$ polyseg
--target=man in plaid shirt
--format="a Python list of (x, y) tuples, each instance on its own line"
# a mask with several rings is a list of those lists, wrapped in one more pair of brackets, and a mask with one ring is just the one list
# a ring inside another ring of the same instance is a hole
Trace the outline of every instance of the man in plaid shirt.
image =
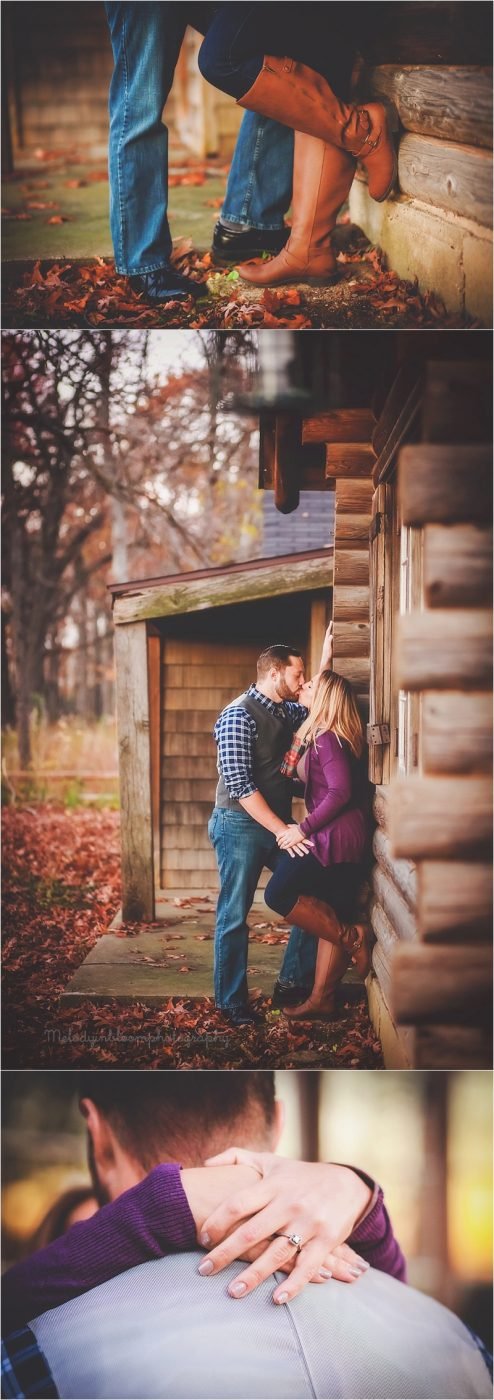
[[(303, 658), (295, 647), (276, 644), (264, 650), (257, 662), (257, 682), (222, 711), (213, 729), (218, 751), (218, 782), (215, 806), (207, 829), (215, 850), (220, 879), (215, 936), (215, 1000), (231, 1025), (253, 1024), (258, 1018), (248, 1003), (247, 976), (248, 940), (247, 918), (264, 865), (273, 870), (278, 856), (277, 838), (285, 831), (291, 819), (292, 783), (280, 771), (285, 753), (292, 743), (294, 733), (309, 713), (298, 701), (305, 680)], [(282, 970), (283, 983), (300, 982), (295, 994), (298, 1000), (302, 986), (312, 986), (315, 957), (312, 940), (305, 937), (294, 945)], [(330, 663), (332, 647), (331, 625), (324, 639), (320, 670)], [(301, 840), (298, 854), (304, 854), (311, 844)]]

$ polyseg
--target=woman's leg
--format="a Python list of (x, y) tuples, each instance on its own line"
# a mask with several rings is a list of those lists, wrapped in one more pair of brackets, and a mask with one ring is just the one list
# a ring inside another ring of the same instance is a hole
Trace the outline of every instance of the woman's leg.
[[(303, 857), (292, 858), (287, 853), (282, 856), (266, 889), (264, 897), (267, 905), (286, 917), (290, 910), (303, 904), (302, 895), (327, 895), (328, 873), (311, 853)], [(350, 962), (350, 954), (332, 943), (320, 940), (317, 954), (314, 985), (308, 999), (293, 1011), (294, 1019), (306, 1019), (311, 1016), (333, 1014), (335, 1009), (335, 991)]]
[[(199, 55), (199, 67), (205, 79), (236, 98), (240, 105), (281, 122), (359, 157), (367, 168), (369, 193), (379, 201), (385, 199), (396, 179), (396, 157), (388, 129), (385, 109), (380, 102), (358, 106), (341, 99), (348, 96), (354, 47), (343, 27), (333, 23), (333, 6), (284, 6), (280, 25), (280, 4), (239, 4), (222, 4), (210, 25)], [(306, 13), (311, 10), (311, 24)]]

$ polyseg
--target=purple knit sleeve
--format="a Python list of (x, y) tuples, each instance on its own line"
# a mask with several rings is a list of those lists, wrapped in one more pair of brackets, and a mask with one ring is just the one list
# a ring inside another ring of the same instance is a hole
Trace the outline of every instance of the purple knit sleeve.
[(182, 1185), (180, 1167), (173, 1163), (157, 1165), (142, 1181), (102, 1208), (91, 1219), (73, 1225), (65, 1234), (37, 1253), (15, 1265), (4, 1274), (2, 1281), (3, 1330), (10, 1333), (43, 1312), (50, 1310), (135, 1266), (174, 1251), (186, 1251), (196, 1247), (196, 1226)]
[(328, 732), (318, 737), (318, 758), (327, 787), (327, 792), (316, 807), (312, 808), (300, 824), (300, 828), (304, 835), (310, 836), (328, 825), (350, 802), (352, 795), (351, 769), (347, 755), (333, 733)]
[(383, 1191), (372, 1179), (358, 1169), (352, 1168), (369, 1187), (373, 1194), (368, 1210), (355, 1228), (347, 1243), (373, 1267), (403, 1282), (407, 1281), (406, 1260), (396, 1239), (388, 1213), (384, 1203)]

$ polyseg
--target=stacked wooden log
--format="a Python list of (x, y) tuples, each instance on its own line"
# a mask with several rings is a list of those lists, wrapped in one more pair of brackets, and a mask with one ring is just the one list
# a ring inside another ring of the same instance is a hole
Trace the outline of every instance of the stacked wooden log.
[(346, 411), (338, 410), (304, 421), (302, 439), (304, 444), (324, 443), (326, 455), (325, 473), (327, 486), (335, 492), (334, 586), (333, 595), (334, 645), (333, 669), (344, 674), (356, 689), (363, 711), (367, 714), (369, 689), (370, 651), (369, 603), (369, 531), (371, 520), (372, 481), (371, 474), (375, 453), (371, 443), (374, 421), (373, 413), (366, 409), (353, 409)]
[(438, 292), (451, 312), (467, 313), (490, 326), (492, 313), (492, 70), (478, 64), (465, 66), (464, 56), (452, 64), (382, 64), (368, 70), (362, 91), (368, 96), (385, 98), (392, 105), (399, 118), (400, 132), (398, 147), (398, 192), (380, 206), (370, 199), (362, 171), (354, 184), (350, 201), (352, 218), (387, 253), (391, 267), (404, 277), (418, 280), (421, 290)]
[(428, 364), (422, 420), (423, 441), (405, 447), (400, 453), (398, 473), (399, 506), (404, 524), (424, 530), (424, 589), (422, 607), (398, 619), (395, 653), (396, 685), (421, 696), (422, 724), (422, 773), (395, 780), (391, 790), (391, 836), (394, 855), (417, 863), (417, 943), (402, 942), (392, 962), (392, 999), (397, 1022), (416, 1027), (415, 1063), (420, 1067), (474, 1066), (490, 1064), (491, 954), (492, 923), (490, 854), (492, 823), (492, 677), (491, 650), (492, 472), (488, 413), (482, 406), (484, 379), (482, 364)]

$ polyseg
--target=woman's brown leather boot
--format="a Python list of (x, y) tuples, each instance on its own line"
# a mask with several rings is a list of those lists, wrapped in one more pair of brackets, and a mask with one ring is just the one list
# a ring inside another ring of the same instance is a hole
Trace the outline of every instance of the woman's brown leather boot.
[(367, 171), (369, 193), (378, 202), (384, 201), (393, 188), (397, 173), (397, 161), (384, 104), (377, 102), (361, 104), (344, 103), (335, 94), (324, 77), (312, 69), (287, 57), (266, 56), (260, 73), (249, 91), (239, 100), (238, 105), (278, 121), (308, 135), (314, 136), (345, 151), (361, 161)]
[(321, 939), (318, 945), (314, 985), (309, 997), (300, 1005), (283, 1011), (290, 1020), (313, 1020), (334, 1018), (336, 1011), (336, 990), (351, 960), (349, 955), (338, 947)]
[(298, 926), (308, 933), (338, 946), (346, 952), (359, 973), (363, 978), (367, 976), (371, 966), (370, 941), (368, 927), (364, 924), (343, 924), (331, 906), (313, 896), (302, 895), (286, 916), (287, 922)]
[(316, 138), (296, 131), (295, 136), (293, 189), (293, 222), (288, 242), (278, 255), (268, 261), (256, 260), (239, 265), (239, 271), (243, 280), (257, 286), (269, 286), (281, 283), (306, 281), (317, 285), (327, 283), (335, 274), (337, 266), (331, 244), (331, 235), (340, 209), (347, 197), (354, 177), (356, 162), (347, 153)]

